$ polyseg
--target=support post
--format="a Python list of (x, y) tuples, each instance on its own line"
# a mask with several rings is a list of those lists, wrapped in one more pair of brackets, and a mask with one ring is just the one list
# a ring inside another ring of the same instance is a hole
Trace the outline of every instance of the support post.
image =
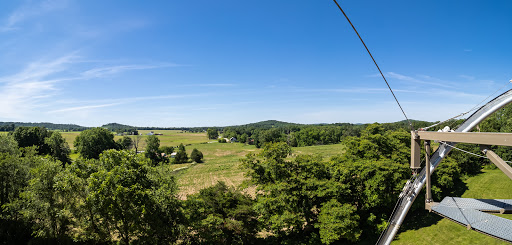
[(411, 166), (410, 166), (413, 172), (416, 173), (418, 172), (421, 166), (420, 151), (421, 151), (420, 142), (421, 141), (417, 133), (417, 131), (411, 131)]
[(426, 198), (425, 200), (427, 204), (432, 202), (431, 185), (431, 172), (430, 167), (431, 169), (430, 158), (430, 140), (425, 140), (424, 142), (426, 154), (425, 153), (426, 163)]

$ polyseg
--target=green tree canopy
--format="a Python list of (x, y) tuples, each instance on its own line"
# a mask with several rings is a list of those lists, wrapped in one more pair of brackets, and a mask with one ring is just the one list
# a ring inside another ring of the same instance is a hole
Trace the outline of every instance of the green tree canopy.
[(114, 135), (107, 129), (97, 127), (99, 128), (95, 128), (82, 131), (76, 138), (74, 142), (75, 149), (79, 152), (82, 157), (90, 159), (98, 159), (100, 154), (104, 151), (110, 149), (116, 149), (117, 146), (114, 140)]
[(189, 195), (185, 204), (185, 211), (191, 227), (190, 238), (189, 242), (197, 244), (254, 244), (258, 230), (257, 213), (251, 208), (254, 202), (250, 196), (246, 195), (239, 191), (227, 186), (224, 182), (220, 182), (213, 186), (203, 189), (198, 193), (193, 195)]
[(118, 149), (123, 150), (128, 150), (132, 147), (133, 143), (133, 139), (127, 136), (124, 136), (115, 143), (118, 145)]
[(49, 137), (52, 134), (46, 128), (42, 127), (19, 127), (14, 131), (13, 135), (18, 144), (19, 147), (37, 146), (39, 148), (37, 150), (40, 155), (45, 155), (51, 153), (50, 147), (45, 143), (45, 138)]
[(191, 153), (190, 158), (197, 163), (201, 163), (203, 158), (203, 153), (195, 148), (194, 148)]
[(188, 156), (184, 145), (182, 144), (181, 143), (178, 147), (178, 150), (174, 158), (173, 163), (178, 164), (186, 163), (188, 160)]
[(154, 135), (151, 135), (146, 138), (146, 142), (145, 155), (148, 159), (150, 159), (153, 165), (155, 165), (159, 163), (162, 159), (162, 158), (159, 152), (160, 141), (158, 137)]
[(219, 135), (218, 132), (218, 130), (214, 128), (208, 128), (207, 131), (207, 135), (209, 139), (217, 139)]
[(49, 146), (50, 150), (50, 155), (64, 164), (72, 162), (69, 156), (69, 155), (71, 151), (69, 145), (58, 131), (51, 132), (51, 136), (45, 139), (45, 143)]

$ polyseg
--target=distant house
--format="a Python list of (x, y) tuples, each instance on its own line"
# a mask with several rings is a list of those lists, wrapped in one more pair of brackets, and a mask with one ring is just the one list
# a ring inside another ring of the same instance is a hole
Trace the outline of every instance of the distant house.
[(177, 153), (176, 152), (172, 152), (174, 153), (171, 153), (170, 157), (172, 158), (176, 158), (175, 157)]
[(161, 157), (167, 157), (166, 153), (161, 153)]
[(146, 134), (148, 135), (154, 135), (154, 132), (152, 131), (148, 133)]
[(235, 137), (232, 137), (228, 140), (232, 143), (235, 142), (239, 142), (238, 141)]

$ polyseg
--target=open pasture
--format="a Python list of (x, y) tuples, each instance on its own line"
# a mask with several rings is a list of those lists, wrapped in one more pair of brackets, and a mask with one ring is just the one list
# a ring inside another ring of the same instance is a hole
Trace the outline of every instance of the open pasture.
[[(180, 195), (183, 198), (190, 194), (196, 193), (201, 189), (214, 185), (219, 181), (223, 181), (228, 185), (237, 186), (243, 182), (246, 178), (244, 175), (246, 170), (241, 167), (240, 159), (244, 158), (249, 153), (259, 153), (261, 150), (252, 145), (247, 145), (240, 143), (219, 143), (215, 142), (204, 144), (195, 144), (186, 147), (188, 154), (195, 148), (202, 152), (204, 156), (204, 163), (196, 164), (189, 164), (171, 165), (171, 168), (176, 169), (183, 167), (187, 169), (180, 170), (177, 177)], [(334, 145), (324, 145), (292, 148), (292, 158), (298, 154), (321, 154), (325, 159), (335, 155), (339, 154), (345, 150), (343, 144), (336, 144)]]
[[(160, 146), (178, 146), (181, 142), (185, 145), (192, 144), (203, 143), (208, 141), (206, 133), (192, 133), (186, 132), (179, 130), (140, 130), (138, 134), (144, 134), (139, 137), (141, 137), (139, 145), (139, 149), (143, 149), (145, 146), (145, 140), (148, 133), (152, 131), (155, 133), (160, 133), (163, 135), (156, 135), (160, 140)], [(68, 143), (72, 150), (74, 148), (73, 143), (75, 139), (81, 132), (61, 132), (62, 135)], [(123, 137), (115, 135), (114, 139), (115, 141)], [(136, 137), (132, 135), (132, 139)]]

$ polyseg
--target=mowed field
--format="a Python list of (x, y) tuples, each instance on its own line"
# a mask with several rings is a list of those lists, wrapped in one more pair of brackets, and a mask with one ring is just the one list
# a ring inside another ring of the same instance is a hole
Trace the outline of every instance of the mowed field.
[[(204, 156), (204, 163), (198, 164), (186, 164), (176, 165), (172, 166), (178, 171), (178, 183), (180, 187), (180, 195), (183, 199), (187, 195), (195, 193), (202, 189), (213, 185), (220, 181), (232, 186), (238, 186), (246, 179), (245, 174), (246, 170), (241, 167), (240, 159), (244, 158), (249, 153), (259, 153), (261, 150), (252, 145), (247, 145), (240, 143), (220, 143), (219, 142), (204, 144), (193, 144), (187, 147), (189, 154), (194, 147), (202, 152)], [(328, 158), (334, 155), (340, 154), (344, 148), (340, 143), (335, 145), (329, 145), (302, 147), (292, 148), (292, 155), (301, 154), (321, 154), (324, 158)]]
[[(170, 165), (170, 168), (175, 171), (180, 191), (180, 197), (186, 198), (186, 195), (196, 193), (201, 189), (214, 185), (220, 180), (231, 186), (237, 186), (245, 180), (245, 170), (241, 167), (240, 159), (244, 158), (248, 153), (252, 152), (257, 153), (261, 150), (252, 145), (248, 145), (241, 143), (219, 143), (215, 140), (208, 140), (206, 133), (194, 133), (184, 132), (180, 130), (153, 130), (153, 132), (163, 134), (157, 136), (160, 140), (160, 146), (177, 146), (181, 143), (185, 145), (188, 155), (195, 148), (202, 152), (204, 157), (203, 163), (197, 164), (190, 163)], [(319, 154), (326, 158), (345, 152), (342, 144), (335, 145), (326, 145), (292, 148), (292, 157), (298, 154)], [(72, 149), (74, 141), (79, 132), (62, 132), (62, 134)], [(145, 141), (147, 134), (152, 130), (138, 130), (143, 134), (140, 141), (139, 149), (143, 150), (145, 146)], [(71, 156), (75, 160), (78, 156), (78, 154), (73, 152)], [(115, 136), (116, 141), (123, 136)]]
[[(407, 217), (403, 226), (405, 230), (399, 234), (396, 239), (392, 244), (462, 244), (510, 244), (505, 242), (492, 238), (472, 230), (468, 230), (463, 226), (455, 223), (446, 219), (442, 219), (437, 215), (424, 211), (412, 216)], [(485, 170), (479, 175), (469, 178), (465, 181), (468, 188), (461, 197), (468, 198), (495, 199), (512, 199), (512, 180), (508, 178), (505, 174), (498, 169), (493, 170)], [(420, 218), (428, 221), (420, 225), (416, 225), (415, 219), (418, 214), (424, 216)], [(497, 214), (497, 216), (512, 219), (512, 214)]]

